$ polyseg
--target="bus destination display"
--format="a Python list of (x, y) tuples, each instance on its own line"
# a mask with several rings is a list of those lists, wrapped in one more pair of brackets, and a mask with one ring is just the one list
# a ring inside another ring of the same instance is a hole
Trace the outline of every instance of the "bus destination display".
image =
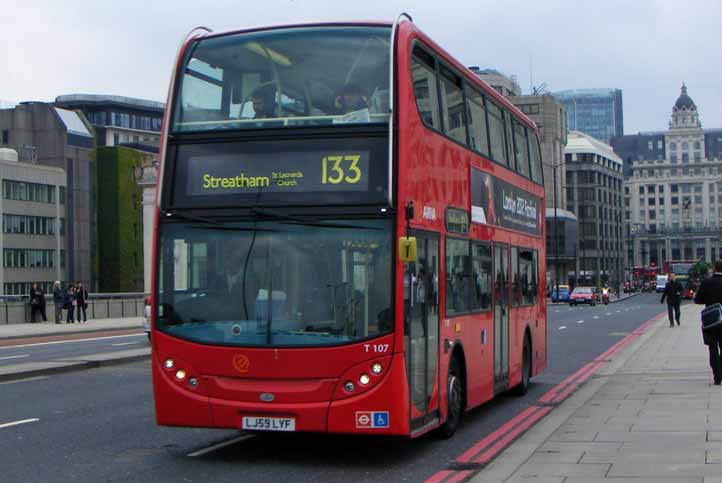
[(188, 158), (187, 194), (191, 196), (239, 194), (276, 193), (341, 192), (357, 192), (369, 190), (369, 151), (358, 150), (354, 151), (344, 150), (340, 151), (326, 151), (223, 154), (219, 155), (195, 156)]

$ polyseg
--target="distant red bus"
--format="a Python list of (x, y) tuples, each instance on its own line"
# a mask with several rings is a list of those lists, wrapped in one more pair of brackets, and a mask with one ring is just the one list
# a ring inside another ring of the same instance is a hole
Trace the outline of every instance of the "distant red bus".
[(663, 264), (663, 273), (666, 274), (673, 272), (678, 276), (684, 276), (688, 277), (690, 271), (694, 265), (698, 261), (694, 260), (677, 260), (675, 261), (665, 261)]
[(222, 33), (196, 32), (182, 45), (171, 85), (163, 133), (154, 246), (152, 302), (152, 369), (157, 422), (162, 425), (268, 430), (418, 436), (435, 429), (445, 436), (453, 434), (464, 412), (512, 388), (525, 393), (530, 378), (546, 368), (545, 246), (544, 195), (540, 149), (535, 124), (402, 16), (396, 23), (343, 23), (281, 26)]

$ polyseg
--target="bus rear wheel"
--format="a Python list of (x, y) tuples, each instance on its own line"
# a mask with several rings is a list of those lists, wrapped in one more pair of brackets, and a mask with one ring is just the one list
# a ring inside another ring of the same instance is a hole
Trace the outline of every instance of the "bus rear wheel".
[(522, 396), (526, 395), (529, 389), (531, 376), (531, 344), (528, 335), (525, 335), (524, 340), (522, 356), (522, 368), (521, 381), (515, 389), (515, 395)]
[(443, 425), (438, 428), (438, 435), (443, 438), (447, 439), (454, 435), (460, 423), (463, 411), (463, 385), (460, 368), (456, 358), (453, 358), (450, 364), (449, 372), (447, 378), (447, 415), (446, 420)]

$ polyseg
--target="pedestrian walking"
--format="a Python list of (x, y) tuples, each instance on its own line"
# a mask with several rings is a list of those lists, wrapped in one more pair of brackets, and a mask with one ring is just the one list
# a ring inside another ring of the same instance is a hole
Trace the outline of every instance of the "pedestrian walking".
[(80, 313), (82, 309), (83, 318), (82, 323), (87, 323), (87, 307), (88, 293), (84, 286), (79, 280), (76, 284), (77, 308), (77, 319), (80, 324)]
[(75, 308), (77, 305), (77, 297), (75, 291), (74, 285), (69, 285), (65, 295), (65, 307), (67, 311), (67, 316), (66, 323), (74, 323), (74, 316)]
[(55, 317), (55, 323), (59, 325), (62, 321), (62, 312), (65, 304), (63, 292), (61, 288), (60, 281), (55, 281), (53, 289), (53, 297)]
[(36, 323), (36, 314), (40, 314), (42, 316), (42, 320), (46, 322), (47, 321), (45, 308), (46, 308), (45, 296), (43, 290), (39, 287), (37, 283), (33, 283), (30, 292), (31, 318), (31, 323)]
[[(714, 274), (702, 282), (694, 298), (695, 304), (703, 304), (707, 307), (717, 303), (722, 303), (722, 260), (717, 260), (714, 264)], [(722, 361), (721, 357), (722, 347), (722, 325), (703, 331), (704, 344), (708, 346), (710, 363), (713, 373), (715, 385), (720, 385), (722, 381)]]
[(681, 310), (680, 306), (681, 302), (681, 298), (683, 291), (683, 286), (678, 280), (677, 282), (675, 273), (671, 272), (668, 275), (668, 280), (665, 286), (660, 303), (667, 301), (668, 315), (670, 327), (674, 327), (675, 318), (678, 327), (680, 324), (680, 318)]

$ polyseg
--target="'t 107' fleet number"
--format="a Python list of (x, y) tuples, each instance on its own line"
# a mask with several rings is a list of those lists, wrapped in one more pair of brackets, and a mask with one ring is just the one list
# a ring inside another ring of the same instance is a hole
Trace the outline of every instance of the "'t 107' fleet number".
[(389, 344), (364, 344), (365, 352), (380, 353), (384, 353), (388, 352), (389, 348)]

